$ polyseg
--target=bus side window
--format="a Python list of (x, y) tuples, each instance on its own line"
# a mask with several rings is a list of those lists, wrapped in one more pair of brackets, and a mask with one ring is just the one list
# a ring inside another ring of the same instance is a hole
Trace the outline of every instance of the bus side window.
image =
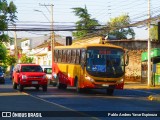
[(57, 62), (58, 58), (58, 50), (55, 50), (54, 53), (54, 61)]
[(71, 63), (75, 63), (76, 61), (76, 50), (70, 50), (72, 51), (71, 54), (72, 54), (71, 57)]
[(82, 49), (81, 52), (81, 62), (80, 60), (82, 68), (84, 69), (84, 67), (86, 63), (86, 53), (85, 49)]
[(61, 62), (62, 58), (62, 50), (59, 50), (58, 54), (59, 52), (58, 57), (58, 62)]
[(66, 54), (67, 50), (63, 50), (62, 61), (63, 62), (65, 63), (66, 61), (66, 56), (67, 52)]
[(80, 62), (80, 49), (77, 49), (76, 58), (76, 64), (79, 64)]
[(71, 63), (71, 50), (68, 50), (67, 53), (67, 63)]

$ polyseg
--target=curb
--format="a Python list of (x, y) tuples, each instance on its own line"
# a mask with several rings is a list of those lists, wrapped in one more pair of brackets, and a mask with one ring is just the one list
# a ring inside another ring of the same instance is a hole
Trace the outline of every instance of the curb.
[(124, 85), (124, 89), (160, 89), (160, 85), (154, 86), (149, 86), (146, 84), (132, 83), (125, 83)]

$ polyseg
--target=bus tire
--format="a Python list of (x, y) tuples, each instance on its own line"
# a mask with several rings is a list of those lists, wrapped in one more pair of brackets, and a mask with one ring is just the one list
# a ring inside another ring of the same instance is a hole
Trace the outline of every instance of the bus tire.
[(63, 87), (63, 85), (62, 84), (58, 82), (57, 84), (57, 88), (60, 89), (64, 88)]
[(114, 92), (114, 89), (112, 89), (108, 88), (107, 91), (107, 95), (112, 96)]
[(62, 84), (62, 89), (67, 89), (67, 85), (66, 84)]
[(107, 89), (106, 93), (107, 91), (107, 95), (108, 95), (112, 96), (114, 92), (115, 86), (114, 85), (110, 85)]
[(83, 89), (81, 88), (79, 88), (78, 79), (77, 77), (76, 84), (76, 89), (77, 93), (82, 93), (83, 91)]
[(63, 89), (63, 85), (64, 84), (60, 83), (59, 78), (58, 76), (57, 87), (59, 89)]

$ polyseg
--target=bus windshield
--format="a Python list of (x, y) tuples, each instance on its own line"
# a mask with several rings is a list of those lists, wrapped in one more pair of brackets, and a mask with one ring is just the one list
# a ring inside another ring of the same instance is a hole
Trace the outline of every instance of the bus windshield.
[(124, 51), (120, 49), (114, 48), (98, 48), (92, 47), (94, 48), (88, 48), (87, 52), (87, 56), (86, 69), (89, 74), (96, 77), (107, 77), (109, 78), (114, 77), (112, 78), (120, 77), (124, 75), (124, 56), (123, 58)]

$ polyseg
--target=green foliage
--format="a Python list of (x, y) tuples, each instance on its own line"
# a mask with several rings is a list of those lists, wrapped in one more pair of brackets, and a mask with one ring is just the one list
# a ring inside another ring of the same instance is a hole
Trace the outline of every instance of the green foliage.
[(0, 38), (0, 42), (8, 42), (8, 36), (6, 35), (4, 35), (4, 31), (8, 28), (8, 23), (9, 23), (13, 24), (14, 22), (17, 18), (15, 14), (17, 12), (16, 9), (17, 9), (13, 2), (10, 2), (8, 5), (7, 0), (0, 0), (0, 32), (1, 30)]
[(16, 59), (15, 56), (11, 56), (9, 55), (6, 57), (5, 64), (10, 66), (15, 64), (16, 63)]
[(21, 63), (32, 63), (33, 62), (33, 58), (29, 57), (25, 55), (22, 55), (21, 60), (20, 58)]
[(80, 20), (76, 22), (76, 28), (78, 31), (72, 33), (72, 35), (76, 38), (82, 38), (88, 35), (89, 34), (94, 33), (96, 28), (99, 24), (98, 21), (93, 18), (92, 19), (90, 14), (89, 14), (87, 9), (85, 5), (85, 8), (78, 7), (76, 8), (72, 8), (74, 13), (75, 13), (75, 15), (79, 17)]
[(154, 40), (158, 40), (158, 26), (152, 26), (154, 27), (150, 28), (150, 39)]
[(3, 62), (6, 58), (7, 54), (7, 50), (5, 46), (1, 43), (0, 44), (0, 60)]
[(130, 23), (130, 17), (128, 15), (124, 14), (125, 15), (121, 15), (117, 17), (111, 19), (110, 22), (107, 23), (107, 25), (111, 30), (109, 33), (109, 35), (113, 35), (117, 37), (115, 38), (122, 39), (127, 39), (127, 36), (131, 36), (132, 39), (136, 38), (135, 37), (135, 33), (133, 29), (129, 27), (127, 27)]
[(0, 35), (0, 42), (9, 42), (9, 36), (5, 34), (1, 34), (3, 35)]

